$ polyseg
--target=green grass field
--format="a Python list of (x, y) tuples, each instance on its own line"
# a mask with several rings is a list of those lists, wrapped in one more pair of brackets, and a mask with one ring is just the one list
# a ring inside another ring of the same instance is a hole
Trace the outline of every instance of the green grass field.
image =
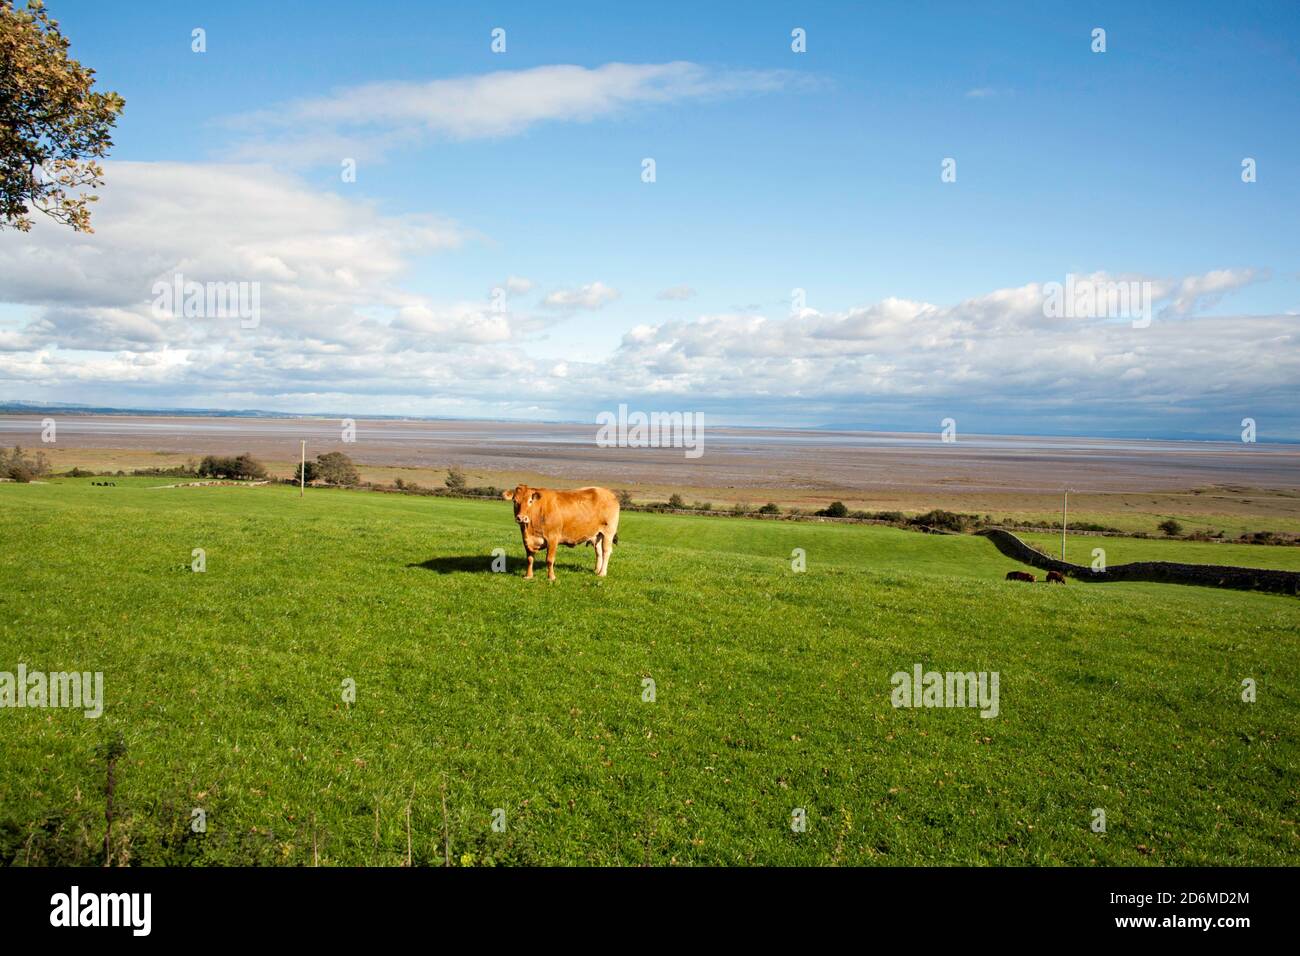
[[(1179, 562), (1300, 571), (1300, 547), (1140, 538), (1094, 535), (1067, 535), (1065, 561), (1087, 567), (1091, 566), (1093, 548), (1104, 548), (1106, 565), (1151, 561)], [(1027, 543), (1055, 558), (1061, 558), (1060, 533), (1016, 532), (1017, 536)]]
[[(921, 535), (896, 528), (625, 514), (608, 579), (595, 579), (591, 549), (561, 550), (557, 584), (521, 580), (522, 551), (507, 504), (312, 489), (303, 501), (288, 487), (153, 489), (165, 479), (118, 479), (114, 489), (71, 480), (0, 486), (0, 669), (103, 671), (107, 704), (99, 720), (69, 710), (0, 709), (0, 862), (29, 864), (104, 863), (105, 744), (120, 732), (127, 751), (117, 764), (112, 862), (139, 864), (401, 865), (412, 863), (499, 864), (1298, 864), (1300, 602), (1290, 597), (1155, 584), (1015, 585), (1001, 579), (1016, 566), (981, 537)], [(893, 709), (890, 676), (920, 663), (927, 669), (1000, 673), (1000, 715), (986, 720), (972, 709)], [(1107, 539), (1111, 563), (1148, 557), (1138, 546), (1168, 548), (1170, 560), (1202, 560), (1171, 545)], [(1290, 560), (1296, 548), (1236, 548), (1230, 562)], [(510, 574), (490, 573), (494, 547), (510, 555)], [(791, 572), (792, 549), (806, 550), (807, 573)], [(1242, 679), (1257, 681), (1258, 702), (1241, 701)], [(206, 550), (206, 572), (190, 571), (193, 548)], [(793, 809), (806, 810), (807, 832), (791, 831)], [(207, 833), (190, 830), (193, 809), (206, 812)], [(1090, 830), (1095, 807), (1106, 812), (1106, 833)], [(355, 680), (356, 704), (341, 700), (344, 679)], [(655, 701), (643, 701), (643, 679), (655, 681)], [(504, 832), (493, 831), (494, 809), (504, 809)]]

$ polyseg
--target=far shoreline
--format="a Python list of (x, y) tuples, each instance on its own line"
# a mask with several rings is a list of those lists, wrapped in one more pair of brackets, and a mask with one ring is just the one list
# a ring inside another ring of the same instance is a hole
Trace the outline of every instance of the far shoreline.
[[(21, 419), (61, 416), (82, 418), (149, 419), (180, 422), (197, 420), (265, 422), (305, 421), (337, 423), (348, 419), (359, 422), (501, 427), (584, 429), (594, 432), (597, 426), (594, 420), (431, 416), (407, 416), (390, 414), (277, 412), (272, 410), (208, 409), (139, 409), (30, 403), (0, 401), (0, 421), (9, 417)], [(965, 440), (1047, 441), (1091, 443), (1112, 442), (1202, 444), (1237, 445), (1238, 439), (1195, 433), (1158, 436), (1121, 432), (1087, 434), (1078, 432), (1052, 431), (1005, 432), (971, 431), (961, 433)], [(932, 440), (941, 432), (938, 428), (927, 431), (833, 423), (810, 425), (750, 424), (714, 420), (706, 412), (708, 429), (726, 433), (766, 433), (776, 435), (844, 435), (877, 438)], [(1260, 439), (1253, 444), (1267, 445), (1300, 446), (1300, 437)]]

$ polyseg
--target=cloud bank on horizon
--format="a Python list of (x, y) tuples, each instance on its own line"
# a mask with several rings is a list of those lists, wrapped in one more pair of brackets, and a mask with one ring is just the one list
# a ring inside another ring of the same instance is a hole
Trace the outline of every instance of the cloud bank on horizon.
[[(12, 397), (74, 398), (83, 395), (130, 404), (584, 419), (620, 401), (655, 408), (706, 409), (714, 419), (756, 424), (863, 423), (890, 409), (897, 427), (918, 427), (938, 415), (1034, 405), (1043, 426), (1085, 420), (1096, 430), (1117, 432), (1152, 409), (1172, 417), (1204, 416), (1216, 409), (1256, 409), (1258, 417), (1284, 413), (1300, 379), (1297, 315), (1200, 315), (1199, 309), (1268, 276), (1253, 269), (1230, 268), (1175, 278), (1091, 275), (1096, 284), (1119, 278), (1149, 281), (1155, 310), (1149, 327), (1105, 316), (1049, 318), (1046, 283), (1035, 282), (945, 305), (895, 297), (826, 311), (790, 303), (765, 312), (718, 312), (631, 327), (609, 354), (595, 361), (539, 357), (529, 344), (546, 339), (571, 311), (612, 309), (620, 293), (599, 280), (548, 291), (530, 278), (511, 276), (477, 300), (442, 301), (404, 289), (401, 281), (412, 257), (452, 250), (472, 240), (462, 225), (421, 216), (389, 217), (263, 166), (112, 163), (94, 236), (77, 236), (42, 222), (24, 241), (0, 243), (6, 298), (33, 307), (33, 318), (0, 335), (0, 375)], [(189, 278), (237, 276), (259, 283), (261, 312), (257, 329), (243, 329), (233, 318), (157, 314), (146, 290), (177, 272)]]
[[(1059, 272), (1041, 269), (1015, 283), (974, 287), (958, 297), (937, 277), (928, 296), (911, 275), (818, 282), (817, 258), (845, 254), (842, 230), (802, 246), (779, 276), (760, 250), (745, 255), (745, 233), (774, 238), (794, 228), (766, 204), (733, 196), (725, 185), (677, 197), (681, 176), (719, 174), (684, 158), (685, 151), (722, 148), (673, 130), (690, 115), (723, 128), (732, 113), (742, 127), (766, 110), (803, 110), (854, 78), (794, 59), (790, 66), (708, 66), (688, 61), (557, 64), (345, 85), (214, 118), (231, 135), (205, 156), (110, 160), (91, 236), (40, 222), (30, 234), (0, 233), (0, 398), (133, 406), (259, 408), (284, 411), (586, 420), (623, 402), (639, 408), (704, 412), (714, 422), (936, 430), (945, 416), (971, 431), (1234, 436), (1246, 415), (1260, 422), (1260, 438), (1300, 439), (1300, 321), (1295, 272), (1211, 238), (1188, 253), (1127, 262), (1103, 253), (1080, 267), (1073, 247)], [(257, 288), (259, 314), (253, 327), (228, 317), (158, 310), (155, 289), (179, 276), (202, 283), (249, 283)], [(1101, 309), (1055, 312), (1048, 302), (1067, 274), (1094, 285), (1133, 283), (1151, 297), (1145, 323)], [(918, 222), (895, 218), (861, 224), (923, 259), (944, 193), (999, 173), (979, 169), (943, 184), (935, 157)], [(628, 137), (626, 196), (609, 192), (612, 215), (591, 228), (583, 192), (606, 188), (602, 140)], [(405, 164), (435, 155), (444, 168), (458, 165), (483, 166), (473, 204), (416, 178)], [(951, 85), (950, 99), (962, 109), (1017, 109), (1011, 78)], [(799, 203), (798, 180), (783, 164), (746, 153), (742, 179), (760, 168), (788, 205)], [(1001, 258), (1038, 255), (1039, 236), (994, 224)], [(957, 218), (988, 218), (954, 192)], [(505, 179), (503, 152), (532, 144)], [(558, 168), (570, 168), (577, 183), (555, 196)], [(336, 171), (348, 160), (367, 172), (351, 184)], [(806, 160), (833, 181), (831, 161), (823, 155)], [(659, 176), (645, 180), (642, 157), (654, 155)], [(489, 200), (493, 181), (503, 184), (500, 210)], [(671, 216), (653, 207), (656, 195), (666, 195)]]

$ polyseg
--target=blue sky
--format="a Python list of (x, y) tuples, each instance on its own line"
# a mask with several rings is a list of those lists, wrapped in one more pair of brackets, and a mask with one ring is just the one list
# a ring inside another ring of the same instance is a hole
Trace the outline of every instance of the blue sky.
[[(1300, 438), (1296, 313), (1300, 313), (1300, 8), (1295, 4), (893, 4), (563, 5), (306, 4), (118, 5), (52, 0), (74, 54), (126, 100), (93, 237), (71, 237), (49, 226), (0, 238), (0, 399), (590, 420), (614, 405), (704, 411), (715, 421), (931, 430), (949, 414), (968, 431), (1233, 436), (1244, 414), (1260, 420), (1260, 437)], [(1041, 287), (1069, 274), (1146, 279), (1164, 294), (1149, 329), (1105, 317), (1072, 326), (1043, 319)], [(262, 323), (252, 333), (209, 322), (160, 321), (148, 312), (152, 281), (179, 271), (198, 280), (262, 282)], [(489, 299), (513, 276), (507, 316), (490, 312)], [(47, 283), (25, 274), (33, 256), (49, 266)], [(939, 181), (945, 157), (957, 159), (957, 182)], [(1242, 158), (1256, 159), (1258, 181), (1241, 182)], [(807, 53), (791, 52), (793, 28), (807, 30)], [(192, 28), (206, 30), (207, 52), (191, 52)], [(341, 181), (340, 161), (357, 159), (356, 182)], [(642, 158), (656, 160), (656, 182), (641, 182)], [(491, 52), (490, 32), (506, 30), (506, 53)], [(1106, 52), (1091, 52), (1093, 28), (1106, 29)]]

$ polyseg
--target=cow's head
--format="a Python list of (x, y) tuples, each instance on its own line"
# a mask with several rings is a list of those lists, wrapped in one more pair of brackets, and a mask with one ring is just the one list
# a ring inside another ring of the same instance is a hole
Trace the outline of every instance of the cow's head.
[(507, 490), (503, 492), (502, 498), (513, 501), (515, 519), (519, 525), (526, 527), (530, 524), (533, 507), (541, 497), (541, 492), (520, 483), (513, 491)]

